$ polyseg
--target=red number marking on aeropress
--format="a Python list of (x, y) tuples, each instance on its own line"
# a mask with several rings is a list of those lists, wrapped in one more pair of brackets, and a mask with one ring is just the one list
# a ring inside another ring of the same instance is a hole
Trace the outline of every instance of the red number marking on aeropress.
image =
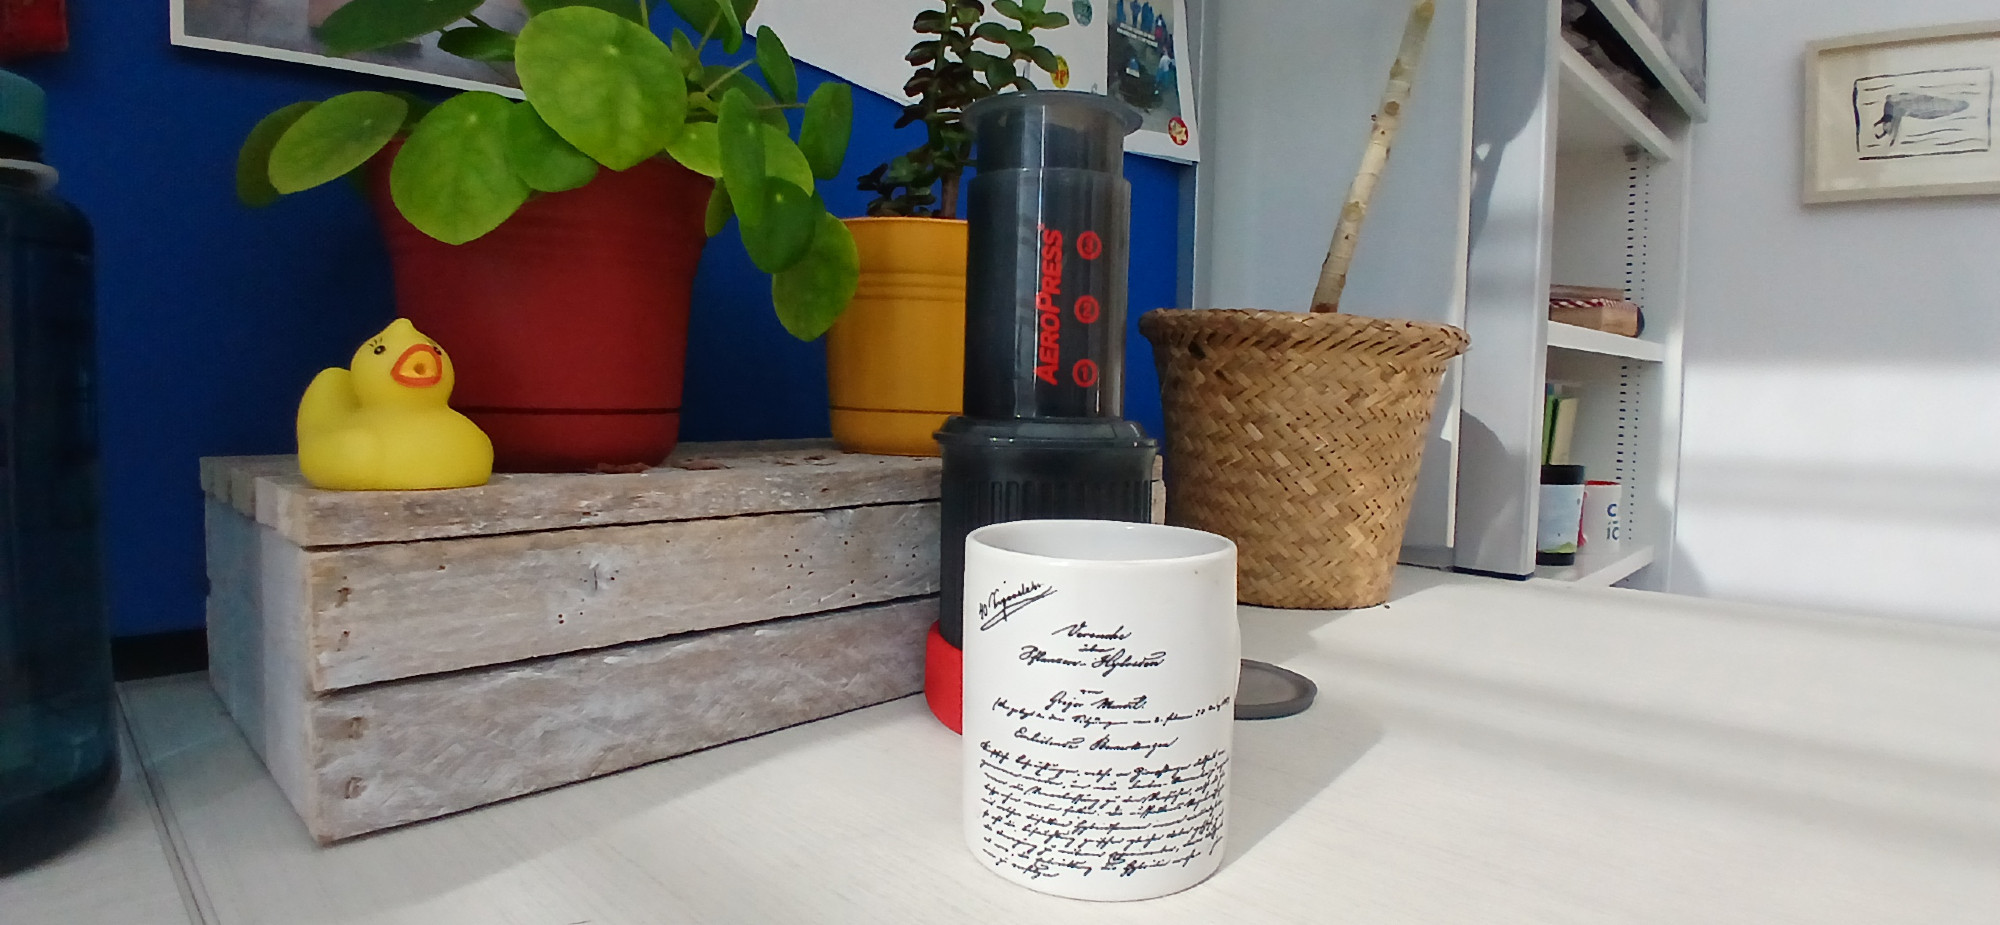
[(1075, 317), (1080, 323), (1089, 324), (1098, 321), (1101, 315), (1100, 303), (1091, 295), (1082, 295), (1077, 298), (1073, 309)]
[(1102, 254), (1102, 241), (1098, 234), (1093, 231), (1084, 231), (1077, 238), (1076, 242), (1079, 255), (1083, 260), (1096, 260)]
[(1038, 341), (1036, 377), (1049, 385), (1057, 385), (1056, 372), (1060, 355), (1061, 312), (1054, 300), (1059, 295), (1063, 263), (1063, 233), (1059, 230), (1041, 227), (1042, 245), (1040, 287), (1036, 295)]
[(1097, 384), (1099, 377), (1099, 371), (1097, 365), (1091, 359), (1081, 359), (1074, 364), (1072, 371), (1072, 378), (1077, 386), (1088, 388)]

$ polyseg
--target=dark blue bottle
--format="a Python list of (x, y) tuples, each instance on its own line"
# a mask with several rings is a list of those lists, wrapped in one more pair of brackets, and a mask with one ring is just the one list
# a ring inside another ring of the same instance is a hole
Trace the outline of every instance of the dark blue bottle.
[(41, 89), (17, 75), (0, 70), (0, 871), (34, 863), (89, 832), (116, 784), (117, 756), (108, 636), (100, 572), (91, 235), (82, 213), (50, 192), (56, 175), (39, 161), (44, 107)]

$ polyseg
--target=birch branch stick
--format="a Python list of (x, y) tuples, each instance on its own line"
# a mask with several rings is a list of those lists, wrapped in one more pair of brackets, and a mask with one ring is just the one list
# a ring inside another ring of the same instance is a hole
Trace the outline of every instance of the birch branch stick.
[(1373, 119), (1373, 129), (1358, 172), (1344, 202), (1313, 298), (1312, 312), (1336, 312), (1348, 277), (1360, 229), (1400, 127), (1403, 111), (1411, 92), (1414, 78), (1420, 65), (1435, 10), (1434, 0), (1423, 0), (1413, 7), (1378, 110)]

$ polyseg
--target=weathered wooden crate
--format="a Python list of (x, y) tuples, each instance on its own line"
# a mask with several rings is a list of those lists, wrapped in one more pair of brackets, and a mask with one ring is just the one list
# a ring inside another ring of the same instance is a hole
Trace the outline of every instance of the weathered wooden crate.
[(202, 461), (207, 513), (209, 671), (216, 690), (314, 836), (326, 842), (474, 807), (903, 696), (921, 689), (924, 632), (936, 617), (939, 461), (844, 454), (821, 442), (687, 445), (665, 467), (634, 474), (502, 475), (480, 488), (430, 492), (322, 492), (305, 485), (291, 457), (227, 457)]

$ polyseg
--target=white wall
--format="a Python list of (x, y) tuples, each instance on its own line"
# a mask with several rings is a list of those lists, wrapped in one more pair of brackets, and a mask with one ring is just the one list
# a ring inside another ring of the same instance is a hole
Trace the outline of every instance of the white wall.
[(1711, 120), (1696, 129), (1689, 250), (1683, 455), (1673, 591), (1921, 618), (2000, 623), (2000, 197), (1912, 200), (1806, 207), (1799, 204), (1803, 44), (1812, 39), (1879, 30), (1991, 19), (2000, 11), (1991, 0), (1712, 0), (1709, 23)]
[[(1409, 16), (1410, 0), (1205, 0), (1200, 231), (1196, 254), (1196, 307), (1307, 310), (1346, 193), (1365, 150), (1375, 111)], [(1462, 324), (1469, 191), (1470, 63), (1473, 0), (1440, 0), (1400, 134), (1360, 237), (1341, 309), (1349, 314)], [(1455, 378), (1446, 378), (1404, 540), (1413, 562), (1449, 563), (1456, 468)]]

